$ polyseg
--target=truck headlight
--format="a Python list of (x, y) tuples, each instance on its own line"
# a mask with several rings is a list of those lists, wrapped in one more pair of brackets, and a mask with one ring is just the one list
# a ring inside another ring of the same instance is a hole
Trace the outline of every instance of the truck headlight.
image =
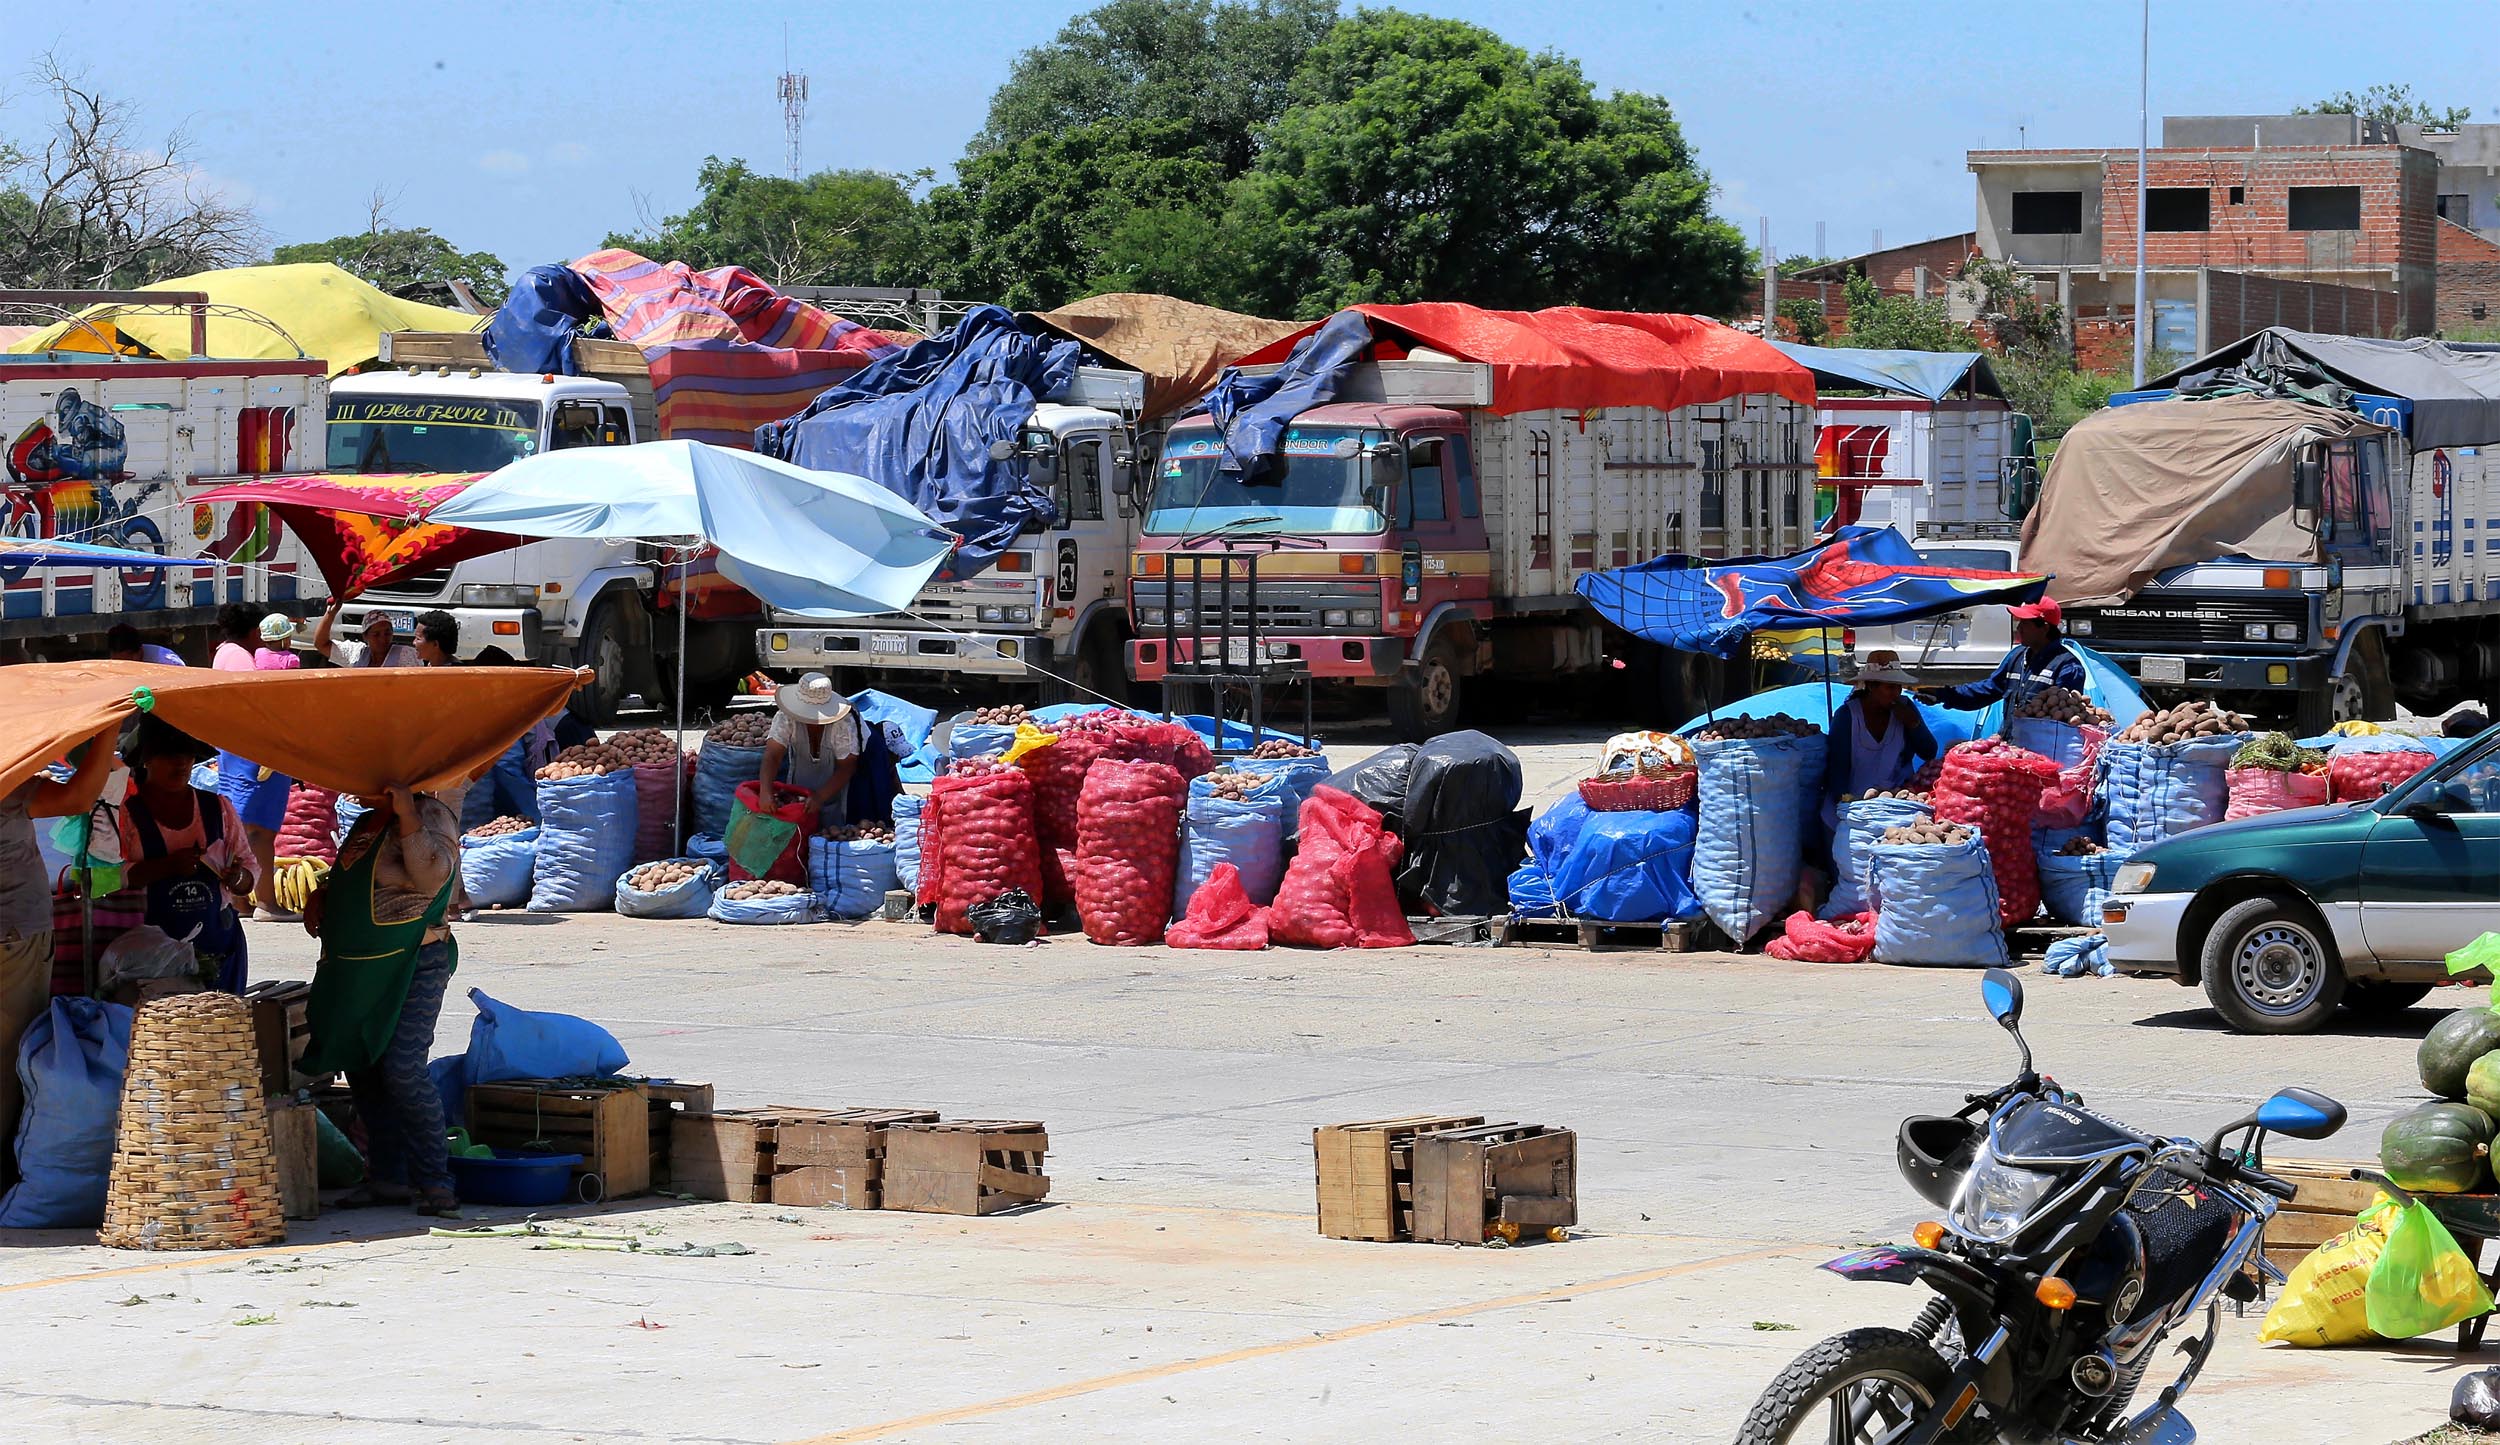
[(2261, 623), (2244, 624), (2243, 633), (2245, 640), (2262, 642), (2267, 640), (2269, 636), (2269, 629), (2267, 624)]
[(535, 608), (537, 601), (537, 590), (530, 586), (469, 584), (459, 588), (458, 605), (466, 607), (493, 608)]
[(977, 609), (978, 620), (985, 622), (999, 622), (1004, 620), (1005, 614), (1005, 608), (998, 606), (982, 606)]
[(1163, 625), (1165, 617), (1164, 610), (1159, 608), (1141, 609), (1140, 617), (1145, 626), (1158, 627)]
[(2092, 619), (2086, 618), (2075, 618), (2067, 623), (2070, 634), (2077, 636), (2090, 636), (2094, 634), (2094, 623)]
[(2149, 862), (2130, 862), (2119, 867), (2114, 874), (2111, 889), (2113, 895), (2133, 895), (2149, 892), (2155, 876), (2156, 865)]
[(1377, 609), (1356, 609), (1351, 612), (1351, 624), (1356, 627), (1367, 628), (1376, 627), (1380, 621)]
[(2290, 623), (2275, 623), (2272, 629), (2273, 638), (2278, 641), (2290, 642), (2299, 640), (2302, 630), (2300, 624)]
[(1005, 609), (1006, 615), (1005, 620), (1012, 623), (1031, 623), (1034, 619), (1034, 608), (1027, 606), (1011, 606)]
[(1342, 628), (1349, 625), (1349, 611), (1344, 609), (1328, 609), (1321, 614), (1322, 626), (1332, 628)]

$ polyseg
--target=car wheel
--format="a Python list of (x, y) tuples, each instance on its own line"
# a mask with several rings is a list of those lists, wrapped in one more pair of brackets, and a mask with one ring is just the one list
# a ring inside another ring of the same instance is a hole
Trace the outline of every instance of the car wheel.
[(2308, 1033), (2323, 1027), (2341, 1002), (2348, 986), (2330, 936), (2307, 907), (2278, 898), (2268, 897), (2247, 900), (2226, 910), (2208, 930), (2201, 952), (2201, 976), (2213, 1008), (2237, 1031), (2264, 1034)]
[(2353, 980), (2348, 983), (2341, 1005), (2360, 1019), (2387, 1020), (2399, 1015), (2426, 997), (2434, 986), (2430, 983), (2401, 983), (2383, 980)]

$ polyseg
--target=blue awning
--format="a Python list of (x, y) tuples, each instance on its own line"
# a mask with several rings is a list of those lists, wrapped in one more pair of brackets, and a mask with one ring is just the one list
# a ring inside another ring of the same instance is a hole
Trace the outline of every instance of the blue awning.
[(146, 552), (66, 541), (37, 539), (0, 542), (0, 566), (28, 568), (105, 567), (128, 570), (149, 567), (216, 567), (222, 564), (216, 558), (174, 558)]
[(1871, 390), (1897, 392), (1939, 402), (1967, 381), (1977, 395), (2002, 399), (2004, 395), (1985, 354), (1820, 347), (1773, 341), (1774, 348), (1814, 373), (1818, 390)]

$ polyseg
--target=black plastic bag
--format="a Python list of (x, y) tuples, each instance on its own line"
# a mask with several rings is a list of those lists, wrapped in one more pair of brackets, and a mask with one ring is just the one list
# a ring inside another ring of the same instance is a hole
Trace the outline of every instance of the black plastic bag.
[(2453, 1389), (2450, 1414), (2453, 1421), (2486, 1430), (2500, 1429), (2500, 1369), (2486, 1369), (2468, 1374), (2458, 1380)]
[(1037, 937), (1042, 921), (1042, 910), (1022, 888), (1012, 888), (1005, 893), (968, 909), (966, 915), (978, 940), (983, 943), (1021, 945), (1031, 942)]
[(1380, 750), (1360, 762), (1331, 774), (1324, 783), (1347, 793), (1380, 813), (1389, 832), (1405, 834), (1405, 816), (1414, 764), (1423, 744), (1398, 744)]
[(1398, 821), (1391, 824), (1407, 845), (1396, 880), (1409, 912), (1427, 911), (1445, 915), (1485, 915), (1508, 912), (1508, 877), (1526, 852), (1528, 815), (1520, 806), (1524, 783), (1517, 754), (1488, 735), (1473, 730), (1445, 734), (1415, 748), (1405, 766), (1409, 781)]

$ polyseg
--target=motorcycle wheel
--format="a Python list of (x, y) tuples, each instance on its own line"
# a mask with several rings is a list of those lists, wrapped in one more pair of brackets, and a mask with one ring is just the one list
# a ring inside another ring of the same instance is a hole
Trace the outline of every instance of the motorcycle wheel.
[[(1784, 1369), (1759, 1397), (1736, 1438), (1736, 1445), (1802, 1445), (1827, 1442), (1872, 1445), (1895, 1438), (1906, 1424), (1935, 1405), (1950, 1376), (1950, 1368), (1934, 1348), (1908, 1332), (1886, 1328), (1862, 1328), (1831, 1337), (1808, 1350)], [(1951, 1445), (1983, 1445), (1996, 1437), (1974, 1414), (1942, 1438)]]

